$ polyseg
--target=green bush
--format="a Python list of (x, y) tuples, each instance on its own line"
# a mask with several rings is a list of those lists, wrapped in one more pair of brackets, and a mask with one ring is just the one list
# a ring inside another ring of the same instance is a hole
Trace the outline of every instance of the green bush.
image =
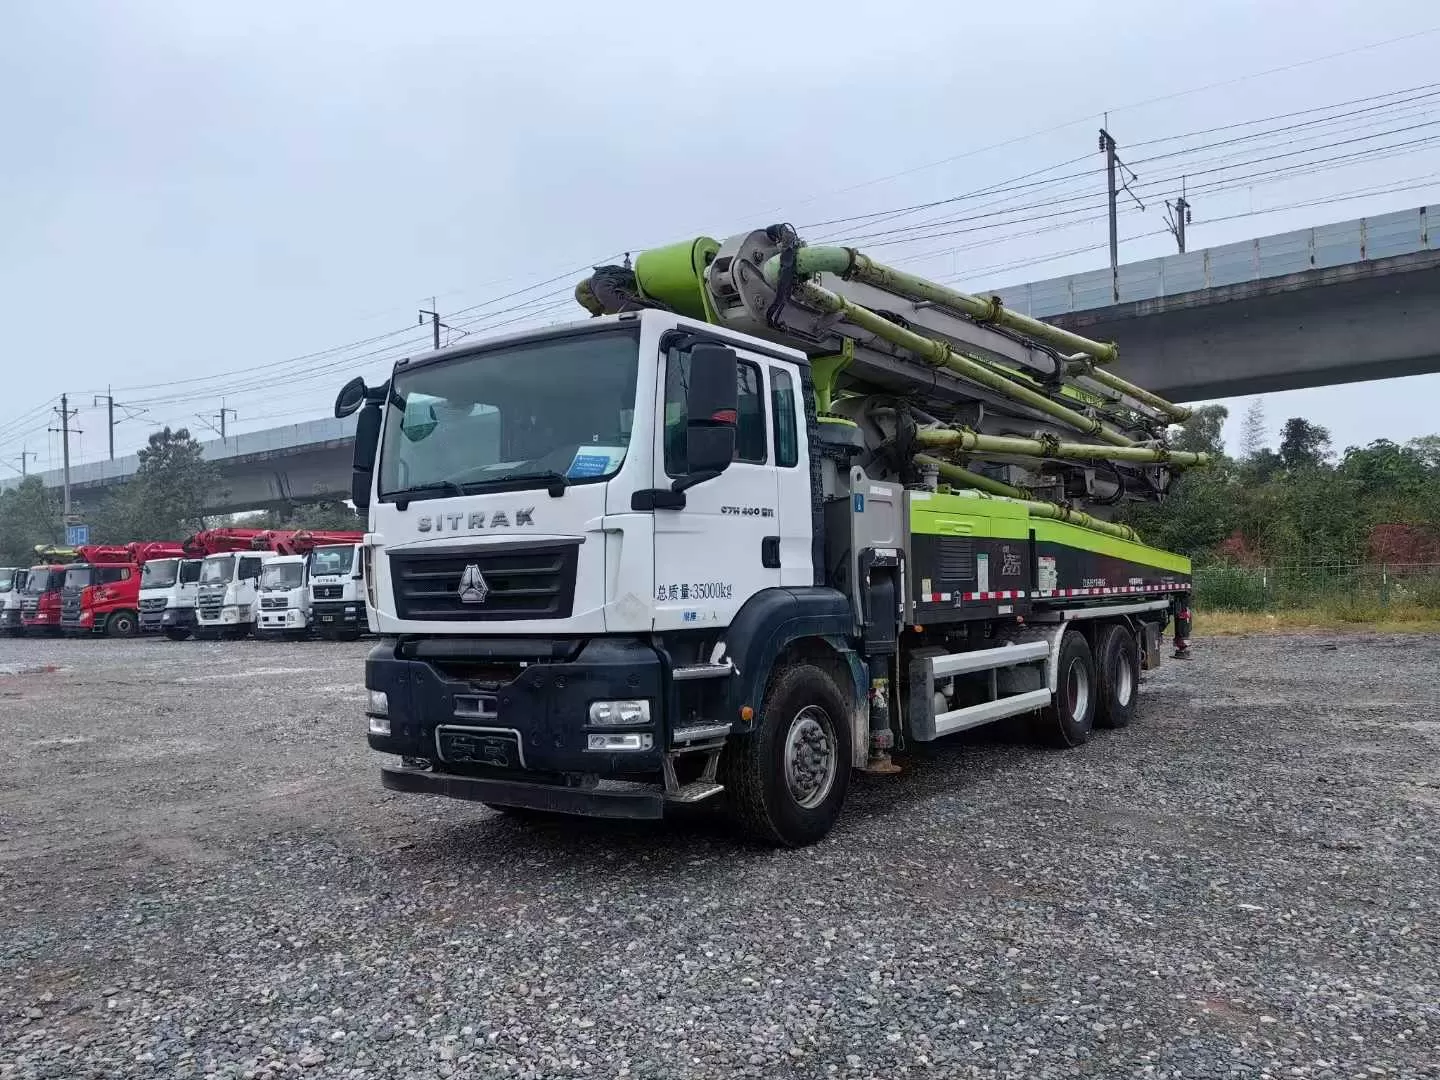
[(1198, 609), (1252, 612), (1263, 610), (1269, 605), (1263, 572), (1234, 567), (1213, 567), (1195, 571), (1193, 602)]

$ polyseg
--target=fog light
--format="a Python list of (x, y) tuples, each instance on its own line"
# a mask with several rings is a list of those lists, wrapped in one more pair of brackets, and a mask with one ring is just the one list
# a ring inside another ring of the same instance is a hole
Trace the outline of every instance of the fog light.
[(371, 689), (367, 691), (368, 697), (366, 715), (373, 717), (388, 717), (388, 698), (386, 692)]
[(653, 736), (648, 733), (610, 733), (608, 734), (589, 734), (587, 750), (608, 752), (627, 751), (643, 751), (653, 749)]
[(596, 726), (634, 726), (650, 723), (650, 704), (648, 700), (594, 701), (589, 708), (589, 723)]
[(388, 737), (391, 733), (391, 727), (389, 719), (385, 717), (370, 715), (368, 725), (369, 734), (377, 736)]

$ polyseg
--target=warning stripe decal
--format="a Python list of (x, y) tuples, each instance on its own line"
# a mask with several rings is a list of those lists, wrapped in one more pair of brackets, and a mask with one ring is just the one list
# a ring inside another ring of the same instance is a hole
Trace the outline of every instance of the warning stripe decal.
[(1097, 587), (1070, 589), (1038, 590), (1031, 594), (1036, 598), (1156, 593), (1165, 593), (1190, 590), (1191, 586), (1187, 584), (1176, 583), (1168, 585), (1150, 585), (1115, 587)]

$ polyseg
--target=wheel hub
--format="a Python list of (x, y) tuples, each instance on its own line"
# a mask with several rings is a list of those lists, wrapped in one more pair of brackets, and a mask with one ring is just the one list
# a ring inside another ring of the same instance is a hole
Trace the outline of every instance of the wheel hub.
[(823, 802), (833, 785), (837, 766), (832, 726), (829, 716), (819, 706), (806, 706), (792, 721), (786, 738), (785, 757), (787, 787), (791, 795), (801, 807), (812, 808)]

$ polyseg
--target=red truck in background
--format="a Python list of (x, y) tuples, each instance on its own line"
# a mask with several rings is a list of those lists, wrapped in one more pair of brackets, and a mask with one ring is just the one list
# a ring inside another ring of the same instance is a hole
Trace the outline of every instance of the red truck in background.
[(41, 633), (59, 634), (61, 629), (61, 595), (67, 567), (63, 563), (49, 562), (31, 567), (21, 597), (21, 623), (24, 634)]
[(63, 631), (78, 633), (103, 633), (115, 637), (129, 637), (138, 632), (141, 567), (150, 559), (182, 557), (186, 552), (181, 544), (168, 542), (134, 542), (121, 546), (83, 546), (73, 549), (80, 561), (66, 566), (61, 597), (60, 626)]

